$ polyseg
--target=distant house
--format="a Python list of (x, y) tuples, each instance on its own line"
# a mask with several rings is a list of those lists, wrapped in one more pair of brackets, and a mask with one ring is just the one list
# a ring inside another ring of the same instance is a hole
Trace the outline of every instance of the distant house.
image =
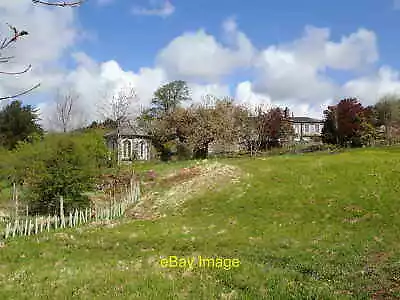
[(308, 141), (312, 139), (312, 138), (319, 137), (321, 136), (324, 123), (322, 120), (310, 118), (308, 117), (293, 117), (288, 120), (292, 123), (295, 134), (294, 139), (296, 141)]
[(134, 160), (149, 160), (151, 157), (151, 137), (138, 128), (134, 128), (130, 126), (125, 126), (119, 129), (119, 139), (118, 136), (118, 131), (114, 130), (105, 134), (104, 137), (106, 141), (106, 144), (109, 150), (114, 152), (115, 151), (118, 153), (119, 161), (124, 162), (131, 162)]

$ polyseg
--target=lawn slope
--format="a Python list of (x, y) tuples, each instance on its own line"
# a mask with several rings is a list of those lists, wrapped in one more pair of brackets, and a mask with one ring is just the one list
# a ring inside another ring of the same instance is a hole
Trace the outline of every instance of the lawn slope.
[[(0, 249), (0, 299), (252, 299), (395, 299), (400, 296), (400, 178), (400, 148), (383, 148), (351, 151), (334, 155), (324, 154), (219, 160), (217, 169), (213, 160), (199, 166), (214, 166), (206, 170), (212, 179), (207, 182), (205, 173), (197, 173), (191, 178), (177, 177), (166, 184), (161, 181), (146, 187), (148, 205), (144, 207), (152, 210), (153, 218), (134, 219), (132, 213), (118, 223), (96, 224), (78, 229), (46, 234), (35, 237), (13, 239)], [(159, 258), (171, 255), (189, 257), (199, 255), (238, 258), (241, 266), (228, 271), (221, 269), (199, 269), (161, 268)], [(154, 166), (167, 174), (171, 168), (195, 165), (191, 163)], [(214, 171), (222, 168), (230, 170), (215, 177)], [(177, 205), (162, 205), (175, 198)]]

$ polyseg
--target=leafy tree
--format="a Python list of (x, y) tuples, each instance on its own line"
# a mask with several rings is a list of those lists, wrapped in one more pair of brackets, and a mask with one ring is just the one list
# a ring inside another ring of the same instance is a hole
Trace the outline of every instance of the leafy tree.
[(229, 146), (240, 143), (240, 136), (245, 134), (241, 121), (246, 118), (246, 113), (241, 107), (234, 105), (233, 100), (229, 98), (223, 98), (221, 99), (215, 98), (213, 105), (207, 105), (203, 103), (191, 106), (192, 123), (188, 123), (188, 132), (190, 132), (188, 136), (188, 142), (191, 146), (195, 158), (207, 158), (209, 146), (211, 143), (215, 143), (221, 146)]
[(238, 132), (238, 136), (240, 144), (244, 146), (250, 153), (250, 155), (253, 155), (253, 152), (259, 149), (257, 142), (258, 141), (257, 128), (257, 118), (252, 115), (250, 109), (244, 105), (236, 106), (236, 120), (238, 127), (239, 125)]
[(340, 145), (345, 146), (348, 142), (352, 143), (354, 138), (360, 135), (361, 126), (363, 109), (361, 103), (355, 98), (342, 99), (337, 106), (337, 125)]
[(19, 141), (28, 141), (35, 135), (42, 135), (43, 131), (42, 127), (38, 124), (39, 118), (38, 113), (38, 109), (34, 108), (29, 105), (23, 106), (20, 101), (13, 101), (4, 108), (4, 109), (0, 111), (0, 144), (8, 149), (12, 149), (16, 146)]
[(280, 108), (273, 108), (265, 112), (259, 108), (258, 115), (258, 129), (260, 142), (259, 143), (261, 149), (276, 147), (281, 145), (280, 140), (287, 138), (294, 133), (291, 125), (287, 117), (289, 112)]
[(191, 99), (190, 91), (185, 81), (180, 80), (176, 80), (166, 84), (160, 87), (154, 94), (152, 102), (152, 112), (157, 115), (161, 113), (168, 114), (175, 110), (182, 103)]
[(151, 107), (143, 112), (139, 118), (138, 122), (148, 133), (152, 138), (153, 144), (161, 156), (161, 160), (168, 160), (171, 156), (173, 148), (176, 148), (182, 155), (187, 156), (187, 150), (184, 146), (185, 138), (183, 131), (182, 121), (185, 119), (186, 110), (180, 110), (180, 105), (184, 102), (190, 100), (190, 91), (185, 81), (178, 80), (169, 83), (162, 86), (154, 93), (154, 97), (151, 103)]
[(6, 161), (0, 163), (2, 177), (18, 184), (28, 193), (26, 198), (30, 200), (30, 213), (53, 214), (58, 212), (59, 197), (63, 195), (66, 211), (88, 205), (88, 198), (84, 193), (94, 189), (95, 179), (107, 162), (107, 150), (101, 136), (94, 133), (86, 133), (84, 134), (67, 134), (57, 135), (53, 134), (47, 135), (44, 139), (30, 143), (23, 142), (19, 144)]
[(356, 98), (347, 98), (342, 100), (335, 106), (331, 106), (324, 112), (325, 116), (324, 127), (322, 133), (324, 143), (339, 144), (342, 146), (350, 145), (354, 147), (359, 147), (366, 144), (371, 144), (373, 139), (375, 138), (375, 129), (376, 121), (374, 115), (374, 111), (371, 106), (364, 108)]
[(377, 122), (377, 126), (384, 125), (385, 129), (385, 138), (387, 142), (391, 143), (393, 131), (393, 127), (400, 124), (400, 100), (399, 96), (395, 95), (386, 95), (379, 100), (376, 104), (374, 108), (376, 112)]
[(339, 139), (336, 118), (336, 106), (329, 106), (327, 110), (324, 111), (324, 116), (325, 116), (323, 129), (322, 130), (322, 141), (325, 143), (334, 145), (339, 143)]

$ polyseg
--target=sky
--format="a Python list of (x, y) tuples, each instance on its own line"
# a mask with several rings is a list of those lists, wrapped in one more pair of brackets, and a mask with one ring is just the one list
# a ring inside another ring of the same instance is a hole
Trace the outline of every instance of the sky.
[[(233, 97), (237, 103), (253, 106), (288, 106), (295, 115), (322, 118), (323, 109), (345, 97), (358, 97), (364, 105), (374, 104), (381, 96), (400, 92), (400, 38), (400, 0), (341, 0), (331, 1), (309, 0), (248, 0), (88, 0), (79, 8), (59, 8), (33, 5), (30, 0), (3, 0), (0, 4), (0, 19), (20, 29), (29, 30), (29, 35), (20, 40), (5, 54), (15, 56), (13, 63), (1, 66), (3, 71), (17, 71), (31, 63), (32, 71), (19, 76), (0, 76), (0, 95), (8, 95), (25, 89), (40, 82), (40, 88), (21, 98), (24, 103), (39, 107), (44, 121), (54, 115), (54, 100), (59, 90), (72, 90), (80, 95), (78, 106), (88, 120), (99, 119), (98, 106), (111, 95), (128, 86), (137, 92), (136, 105), (141, 107), (149, 105), (154, 91), (161, 85), (173, 80), (186, 80), (192, 91), (193, 101), (202, 101), (206, 95)], [(6, 36), (8, 28), (6, 23), (0, 25), (0, 35)]]

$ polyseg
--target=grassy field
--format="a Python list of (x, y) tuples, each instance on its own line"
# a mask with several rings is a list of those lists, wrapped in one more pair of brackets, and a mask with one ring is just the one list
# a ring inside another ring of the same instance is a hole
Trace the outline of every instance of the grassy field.
[[(251, 159), (247, 158), (203, 162), (196, 167), (205, 169), (202, 174), (183, 172), (169, 176), (170, 171), (197, 164), (193, 162), (147, 165), (140, 165), (139, 172), (152, 168), (158, 176), (153, 183), (146, 184), (144, 201), (151, 212), (149, 216), (140, 220), (127, 217), (118, 223), (96, 224), (78, 229), (10, 240), (0, 248), (0, 299), (239, 299), (398, 299), (400, 295), (400, 154), (400, 148), (383, 148), (351, 151), (334, 155), (314, 154)], [(197, 267), (189, 268), (162, 268), (159, 259), (173, 256), (190, 258), (200, 256), (205, 257), (222, 257), (240, 260), (240, 265), (231, 269)]]

